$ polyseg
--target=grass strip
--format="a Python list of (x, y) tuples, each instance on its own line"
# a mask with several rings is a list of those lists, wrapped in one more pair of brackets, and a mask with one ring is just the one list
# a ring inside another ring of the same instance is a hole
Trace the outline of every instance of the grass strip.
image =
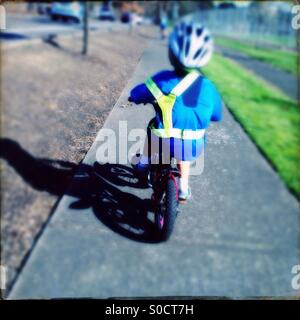
[(299, 172), (299, 143), (300, 113), (296, 102), (273, 87), (235, 62), (216, 53), (210, 64), (202, 70), (206, 76), (212, 80), (218, 88), (227, 106), (265, 156), (272, 164), (288, 187), (299, 199), (300, 197)]
[(253, 58), (270, 64), (277, 68), (288, 72), (293, 74), (297, 74), (297, 54), (292, 52), (284, 51), (272, 48), (267, 48), (257, 47), (232, 39), (220, 37), (216, 37), (216, 44), (222, 47), (234, 50), (247, 55)]

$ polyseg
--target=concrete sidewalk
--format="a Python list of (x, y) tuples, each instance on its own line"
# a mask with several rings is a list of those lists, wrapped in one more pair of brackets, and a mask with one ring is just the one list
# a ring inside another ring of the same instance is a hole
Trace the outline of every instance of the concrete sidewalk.
[[(101, 297), (196, 296), (228, 296), (233, 297), (256, 296), (289, 296), (297, 293), (291, 288), (292, 266), (299, 263), (299, 210), (297, 202), (230, 114), (225, 109), (223, 123), (212, 125), (208, 133), (208, 144), (206, 149), (204, 174), (192, 177), (193, 200), (183, 208), (177, 220), (174, 234), (167, 243), (155, 243), (152, 234), (151, 214), (147, 214), (151, 190), (139, 188), (129, 166), (113, 165), (101, 166), (96, 163), (96, 154), (104, 131), (101, 131), (70, 186), (33, 250), (9, 295), (9, 299), (71, 297)], [(105, 124), (104, 128), (118, 130), (119, 120), (128, 120), (128, 129), (145, 127), (153, 113), (152, 106), (135, 106), (124, 108), (130, 88), (134, 85), (145, 80), (148, 75), (164, 68), (169, 68), (166, 48), (157, 40), (153, 40), (143, 56), (136, 70)]]

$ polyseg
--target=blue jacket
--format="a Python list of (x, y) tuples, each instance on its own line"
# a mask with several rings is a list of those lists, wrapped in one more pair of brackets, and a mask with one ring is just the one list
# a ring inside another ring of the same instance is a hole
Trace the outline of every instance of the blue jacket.
[[(209, 125), (210, 121), (220, 121), (222, 117), (222, 100), (214, 84), (208, 79), (201, 75), (181, 96), (177, 97), (172, 113), (173, 126), (174, 128), (195, 130), (200, 129), (206, 129)], [(165, 95), (168, 95), (171, 91), (183, 78), (174, 71), (162, 71), (152, 76), (152, 79)], [(144, 103), (153, 103), (155, 99), (144, 83), (133, 88), (130, 94), (131, 101), (137, 104)], [(161, 113), (159, 108), (157, 108), (154, 126), (159, 129), (164, 127), (163, 126)]]

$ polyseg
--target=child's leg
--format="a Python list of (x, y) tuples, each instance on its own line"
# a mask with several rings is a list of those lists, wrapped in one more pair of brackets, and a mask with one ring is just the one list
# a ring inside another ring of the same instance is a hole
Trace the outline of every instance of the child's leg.
[(156, 163), (153, 158), (156, 154), (159, 154), (160, 150), (160, 145), (159, 140), (160, 138), (151, 132), (151, 131), (148, 125), (147, 131), (147, 135), (144, 142), (143, 152), (140, 159), (140, 163), (145, 165), (149, 165), (150, 163), (155, 164), (157, 164)]
[(179, 185), (180, 191), (185, 194), (189, 193), (188, 192), (189, 184), (190, 164), (190, 161), (179, 161), (177, 166), (181, 174), (181, 178), (179, 180)]

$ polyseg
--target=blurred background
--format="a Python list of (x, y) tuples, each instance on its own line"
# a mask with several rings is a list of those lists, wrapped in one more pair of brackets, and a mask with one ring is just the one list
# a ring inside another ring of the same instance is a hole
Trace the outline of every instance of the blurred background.
[[(53, 22), (78, 23), (84, 23), (85, 5), (87, 9), (87, 14), (94, 28), (100, 25), (97, 21), (107, 21), (129, 23), (136, 25), (148, 25), (159, 24), (163, 16), (167, 17), (169, 26), (173, 25), (180, 17), (190, 15), (203, 21), (217, 35), (227, 36), (264, 45), (276, 45), (296, 50), (296, 38), (297, 30), (290, 27), (293, 14), (291, 8), (296, 1), (240, 1), (235, 1), (113, 1), (74, 2), (69, 1), (53, 2), (33, 2), (27, 3), (20, 1), (6, 1), (5, 5), (8, 15), (16, 15), (14, 21), (8, 17), (8, 27), (15, 26), (19, 28), (26, 24), (32, 24), (28, 27), (32, 32), (33, 26), (40, 27), (43, 25), (33, 24), (40, 22), (48, 23), (54, 26)], [(39, 16), (41, 19), (27, 19), (30, 15)], [(36, 32), (43, 32), (36, 27)], [(29, 33), (28, 32), (24, 29), (22, 33)], [(3, 39), (9, 35), (2, 35)], [(19, 15), (23, 15), (23, 20)]]
[(294, 16), (291, 9), (295, 2), (291, 1), (104, 1), (82, 2), (78, 1), (44, 2), (2, 1), (6, 11), (6, 28), (0, 32), (1, 48), (1, 205), (1, 262), (8, 267), (8, 285), (12, 283), (31, 247), (54, 208), (58, 198), (62, 195), (76, 167), (84, 157), (139, 61), (146, 47), (152, 41), (160, 41), (162, 45), (167, 46), (167, 35), (181, 18), (198, 20), (210, 29), (215, 39), (216, 53), (211, 64), (202, 70), (217, 86), (229, 109), (281, 178), (293, 196), (299, 200), (299, 103), (298, 60), (299, 30), (292, 29), (291, 22)]

